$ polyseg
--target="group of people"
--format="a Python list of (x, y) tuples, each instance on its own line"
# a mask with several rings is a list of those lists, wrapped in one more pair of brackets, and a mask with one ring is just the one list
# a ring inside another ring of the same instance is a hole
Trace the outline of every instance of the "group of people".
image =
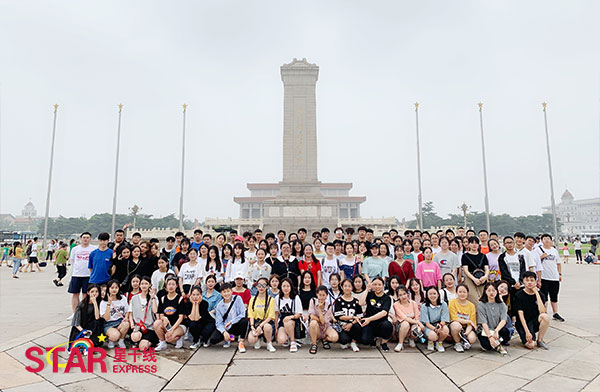
[[(343, 229), (339, 226), (332, 234), (325, 228), (309, 237), (305, 228), (289, 234), (282, 230), (264, 235), (260, 229), (240, 235), (234, 231), (213, 236), (198, 229), (188, 239), (181, 231), (168, 238), (164, 247), (155, 239), (144, 240), (137, 232), (126, 242), (124, 230), (116, 230), (112, 242), (109, 233), (99, 233), (97, 246), (91, 244), (92, 236), (87, 232), (81, 234), (79, 244), (71, 248), (61, 243), (55, 257), (66, 261), (57, 265), (58, 277), (53, 283), (61, 287), (68, 261), (72, 272), (68, 290), (71, 294), (73, 311), (71, 341), (84, 334), (100, 345), (98, 335), (107, 335), (108, 347), (125, 347), (126, 339), (143, 350), (153, 346), (158, 352), (172, 344), (181, 349), (186, 339), (191, 341), (190, 349), (220, 344), (228, 348), (234, 341), (240, 352), (245, 352), (247, 344), (274, 352), (276, 343), (296, 353), (301, 345), (308, 345), (311, 355), (338, 342), (343, 349), (360, 350), (359, 346), (379, 346), (382, 351), (389, 351), (388, 342), (396, 342), (394, 350), (400, 352), (407, 345), (425, 344), (428, 350), (444, 351), (444, 342), (450, 342), (458, 353), (467, 350), (479, 340), (480, 348), (504, 354), (515, 331), (525, 347), (549, 349), (544, 337), (551, 320), (564, 321), (558, 312), (558, 294), (562, 277), (560, 256), (550, 235), (544, 234), (538, 239), (519, 232), (501, 239), (494, 233), (462, 229), (431, 232), (408, 229), (401, 235), (393, 229), (375, 238), (373, 231), (365, 227)], [(553, 316), (546, 312), (549, 299)]]

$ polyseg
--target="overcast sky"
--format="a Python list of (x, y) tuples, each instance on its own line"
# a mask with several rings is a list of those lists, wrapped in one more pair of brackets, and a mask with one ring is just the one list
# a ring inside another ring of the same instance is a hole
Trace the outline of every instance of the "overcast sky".
[(111, 211), (113, 187), (118, 103), (124, 104), (117, 212), (124, 213), (136, 202), (143, 212), (160, 216), (178, 212), (181, 150), (181, 104), (189, 103), (185, 185), (185, 214), (191, 218), (239, 216), (233, 196), (248, 196), (247, 182), (278, 182), (282, 178), (283, 90), (278, 67), (303, 56), (321, 67), (317, 86), (318, 178), (324, 182), (353, 182), (353, 195), (366, 195), (362, 216), (393, 216), (410, 219), (417, 209), (417, 188), (414, 101), (420, 102), (423, 199), (433, 201), (439, 214), (456, 213), (463, 200), (477, 210), (483, 210), (483, 187), (477, 102), (483, 101), (490, 204), (492, 213), (539, 214), (550, 199), (542, 102), (547, 101), (556, 198), (568, 187), (577, 200), (600, 195), (600, 50), (599, 2), (595, 1), (405, 1), (375, 2), (353, 1), (252, 2), (244, 1), (105, 1), (0, 1), (1, 192), (0, 212), (18, 214), (30, 197), (41, 216), (44, 212), (49, 162), (53, 103), (60, 103), (58, 120), (50, 215), (78, 216)]

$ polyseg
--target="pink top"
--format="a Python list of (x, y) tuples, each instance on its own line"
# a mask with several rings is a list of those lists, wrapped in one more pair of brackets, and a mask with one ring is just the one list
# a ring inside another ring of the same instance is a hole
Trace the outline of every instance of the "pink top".
[(396, 317), (399, 321), (404, 321), (407, 317), (415, 320), (420, 320), (420, 312), (418, 304), (414, 300), (409, 300), (408, 304), (402, 305), (399, 301), (394, 304), (394, 309)]
[(427, 262), (424, 261), (418, 264), (416, 270), (416, 274), (417, 279), (421, 280), (422, 284), (424, 288), (428, 287), (433, 286), (437, 287), (437, 283), (441, 278), (441, 271), (439, 265), (433, 261)]

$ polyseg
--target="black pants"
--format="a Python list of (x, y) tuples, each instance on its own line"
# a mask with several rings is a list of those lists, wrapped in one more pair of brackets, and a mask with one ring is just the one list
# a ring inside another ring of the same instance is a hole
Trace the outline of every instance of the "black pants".
[(54, 252), (52, 251), (48, 251), (46, 257), (46, 261), (51, 261), (52, 259), (52, 257)]
[(575, 252), (576, 257), (576, 261), (580, 261), (584, 260), (582, 258), (582, 254), (581, 249), (576, 249)]
[(339, 334), (339, 338), (338, 342), (341, 344), (348, 344), (352, 341), (360, 342), (361, 338), (362, 329), (361, 326), (357, 323), (352, 325), (351, 329), (348, 331), (342, 330)]
[[(493, 350), (488, 337), (485, 337), (479, 334), (477, 334), (481, 347), (487, 350)], [(498, 333), (499, 337), (503, 339), (503, 342), (508, 342), (510, 339), (510, 332), (506, 326), (504, 326)]]
[(61, 264), (56, 266), (58, 275), (58, 279), (61, 279), (65, 277), (67, 273), (66, 266), (67, 265)]
[[(248, 328), (248, 320), (244, 317), (236, 323), (230, 326), (230, 328), (226, 331), (230, 334), (236, 336), (240, 336), (240, 338), (245, 338)], [(217, 344), (224, 340), (223, 333), (216, 329), (215, 329), (211, 336), (209, 340), (212, 345)]]
[(204, 322), (199, 320), (195, 321), (189, 320), (188, 325), (189, 331), (193, 337), (193, 342), (207, 343), (215, 330), (215, 322)]
[(362, 328), (361, 338), (361, 342), (365, 345), (374, 345), (375, 341), (374, 339), (378, 337), (387, 340), (391, 338), (393, 331), (393, 325), (385, 318), (381, 321), (378, 320), (370, 323)]

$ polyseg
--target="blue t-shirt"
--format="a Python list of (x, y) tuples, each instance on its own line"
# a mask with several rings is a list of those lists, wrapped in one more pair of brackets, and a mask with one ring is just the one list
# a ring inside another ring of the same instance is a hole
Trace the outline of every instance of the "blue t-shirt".
[(109, 272), (112, 265), (112, 259), (113, 251), (109, 248), (101, 252), (101, 249), (96, 249), (90, 253), (89, 258), (88, 264), (88, 268), (92, 269), (90, 276), (89, 283), (93, 283), (98, 284), (107, 283), (111, 276)]
[(195, 249), (198, 250), (199, 250), (200, 246), (203, 244), (203, 241), (202, 241), (198, 243), (194, 242), (192, 242), (190, 243), (190, 247)]

